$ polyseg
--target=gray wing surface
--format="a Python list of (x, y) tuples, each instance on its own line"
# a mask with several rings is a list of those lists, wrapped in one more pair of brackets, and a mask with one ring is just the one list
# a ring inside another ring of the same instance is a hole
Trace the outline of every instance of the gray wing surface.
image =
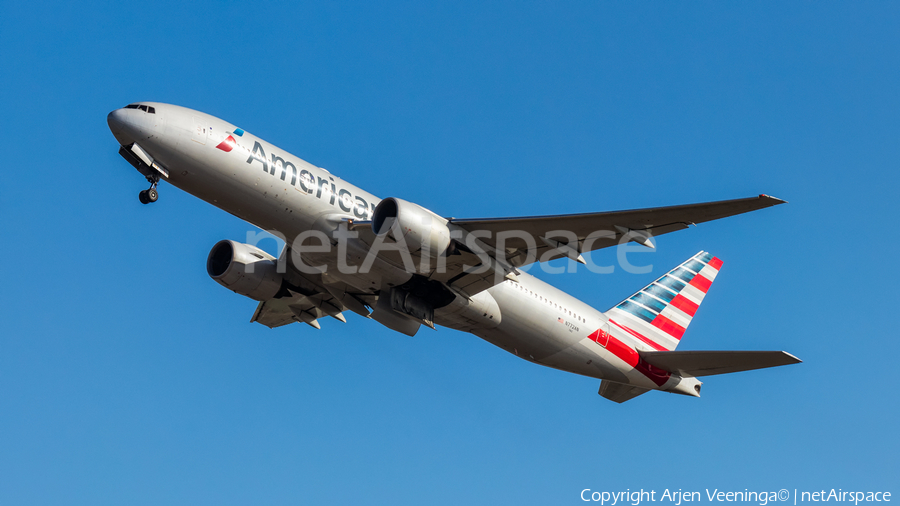
[[(348, 285), (323, 274), (303, 274), (288, 262), (288, 270), (285, 274), (285, 283), (276, 297), (259, 303), (250, 322), (257, 322), (271, 328), (278, 327), (296, 322), (306, 323), (316, 328), (320, 328), (319, 320), (328, 316), (340, 321), (346, 321), (342, 313), (348, 310), (355, 312), (365, 317), (369, 315), (367, 304), (374, 304), (377, 296), (370, 293), (359, 293)], [(288, 258), (290, 254), (289, 248), (285, 247), (280, 255), (284, 258)]]
[[(526, 232), (537, 239), (554, 231), (564, 230), (573, 232), (579, 241), (578, 252), (597, 250), (617, 245), (619, 240), (630, 231), (656, 236), (684, 229), (692, 225), (745, 213), (785, 203), (785, 201), (766, 195), (754, 197), (695, 204), (596, 213), (496, 219), (453, 219), (453, 223), (471, 232), (477, 230), (490, 231), (495, 238), (499, 232), (518, 230)], [(513, 239), (503, 247), (508, 250), (526, 248), (527, 244), (520, 240)], [(538, 240), (538, 258), (551, 248)], [(584, 240), (594, 233), (597, 239), (586, 246)], [(484, 240), (489, 245), (496, 247), (496, 242)]]
[(651, 365), (677, 374), (696, 377), (716, 375), (800, 363), (799, 359), (784, 351), (705, 351), (687, 351), (639, 352), (641, 358)]
[(602, 380), (598, 393), (603, 397), (618, 403), (622, 403), (649, 391), (649, 389), (640, 387), (618, 383), (607, 380)]
[[(426, 278), (442, 282), (466, 295), (473, 295), (502, 281), (507, 273), (516, 274), (516, 268), (532, 263), (548, 261), (566, 256), (574, 259), (584, 252), (615, 246), (627, 235), (637, 242), (648, 243), (648, 238), (687, 228), (691, 225), (745, 213), (784, 203), (785, 201), (766, 195), (760, 195), (755, 197), (695, 204), (597, 213), (528, 217), (487, 219), (450, 219), (449, 224), (477, 237), (486, 249), (485, 253), (502, 265), (506, 272), (496, 275), (493, 269), (483, 270), (482, 260), (474, 251), (457, 241), (451, 251), (442, 258), (440, 268), (436, 264)], [(354, 221), (348, 223), (349, 228), (358, 233), (361, 240), (371, 246), (376, 240), (369, 221)], [(399, 255), (391, 252), (380, 253), (381, 258), (399, 267), (403, 265)], [(554, 234), (563, 230), (570, 234), (569, 239)], [(517, 232), (532, 239), (523, 239)], [(497, 239), (502, 236), (507, 238), (502, 242)]]
[[(781, 204), (786, 202), (766, 194), (755, 197), (695, 204), (598, 213), (495, 219), (452, 219), (451, 223), (471, 233), (478, 231), (490, 232), (490, 237), (479, 239), (493, 250), (489, 254), (513, 267), (520, 267), (529, 263), (548, 261), (566, 256), (574, 259), (581, 253), (616, 246), (628, 233), (635, 242), (646, 243), (649, 236), (656, 236), (688, 228), (693, 225), (749, 212)], [(462, 250), (447, 259), (447, 267), (444, 273), (435, 273), (432, 278), (442, 281), (469, 294), (473, 294), (492, 286), (503, 279), (490, 272), (478, 274), (472, 273), (481, 263), (476, 255)], [(569, 231), (576, 241), (559, 237), (559, 241), (571, 246), (568, 253), (545, 242), (542, 237), (553, 238), (556, 231)], [(499, 234), (520, 231), (533, 238), (531, 242), (515, 236), (510, 237), (501, 244), (497, 241)]]
[(279, 299), (271, 299), (267, 301), (260, 302), (250, 322), (257, 322), (271, 328), (279, 327), (285, 325), (298, 321), (293, 313), (284, 302)]

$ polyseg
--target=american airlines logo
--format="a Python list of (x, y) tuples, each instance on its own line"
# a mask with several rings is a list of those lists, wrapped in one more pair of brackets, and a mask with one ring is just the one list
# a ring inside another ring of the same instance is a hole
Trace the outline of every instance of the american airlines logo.
[(236, 141), (232, 135), (227, 135), (229, 136), (215, 147), (225, 152), (229, 152), (233, 150), (236, 144)]

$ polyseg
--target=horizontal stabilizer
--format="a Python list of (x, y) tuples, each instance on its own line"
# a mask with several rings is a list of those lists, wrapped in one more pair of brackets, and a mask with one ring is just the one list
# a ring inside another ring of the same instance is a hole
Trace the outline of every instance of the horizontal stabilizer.
[(799, 359), (784, 351), (670, 351), (654, 352), (639, 351), (640, 356), (647, 364), (684, 376), (698, 377), (730, 373), (800, 363)]
[(628, 385), (607, 380), (602, 380), (598, 393), (602, 396), (617, 403), (622, 403), (649, 391), (649, 389), (636, 386)]

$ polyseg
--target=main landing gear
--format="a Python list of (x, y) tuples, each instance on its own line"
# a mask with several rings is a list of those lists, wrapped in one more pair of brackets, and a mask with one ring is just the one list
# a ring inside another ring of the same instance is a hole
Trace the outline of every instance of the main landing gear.
[(151, 183), (151, 187), (149, 189), (139, 192), (139, 199), (142, 204), (147, 204), (155, 202), (158, 200), (158, 194), (157, 187), (159, 180), (159, 176), (155, 174), (147, 177), (148, 181)]

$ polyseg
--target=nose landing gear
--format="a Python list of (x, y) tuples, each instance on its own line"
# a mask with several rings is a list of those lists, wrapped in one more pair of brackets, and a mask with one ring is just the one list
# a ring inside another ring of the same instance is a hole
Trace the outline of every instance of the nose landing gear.
[(155, 174), (146, 177), (151, 184), (151, 186), (149, 189), (139, 192), (139, 199), (142, 204), (147, 204), (155, 202), (158, 200), (158, 192), (156, 188), (158, 184), (159, 180), (159, 176)]
[(139, 199), (141, 203), (146, 204), (156, 202), (158, 198), (158, 193), (156, 189), (151, 187), (150, 189), (139, 192)]

